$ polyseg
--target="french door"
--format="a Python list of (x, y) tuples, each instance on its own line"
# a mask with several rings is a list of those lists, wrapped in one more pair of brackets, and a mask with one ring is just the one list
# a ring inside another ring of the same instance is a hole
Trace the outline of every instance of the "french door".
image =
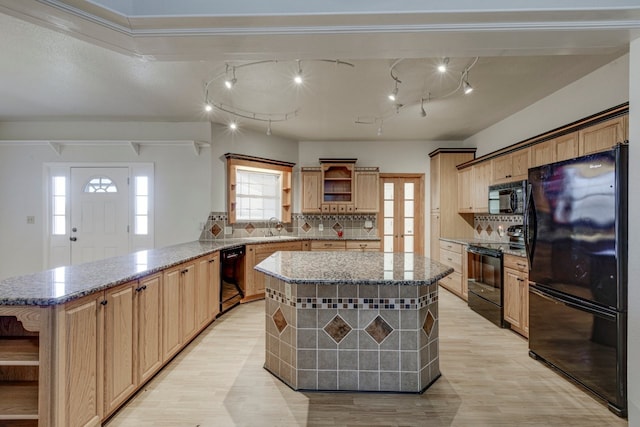
[(420, 255), (424, 255), (424, 174), (380, 174), (381, 221), (378, 221), (379, 227), (379, 234), (382, 238), (384, 252), (414, 253)]

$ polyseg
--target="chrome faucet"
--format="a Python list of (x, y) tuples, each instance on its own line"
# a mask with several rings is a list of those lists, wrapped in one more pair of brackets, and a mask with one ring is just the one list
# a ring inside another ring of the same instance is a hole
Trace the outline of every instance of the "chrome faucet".
[(275, 217), (271, 217), (268, 221), (268, 230), (269, 236), (274, 236), (273, 229), (272, 230), (273, 227), (277, 228), (278, 224), (280, 223), (279, 219)]

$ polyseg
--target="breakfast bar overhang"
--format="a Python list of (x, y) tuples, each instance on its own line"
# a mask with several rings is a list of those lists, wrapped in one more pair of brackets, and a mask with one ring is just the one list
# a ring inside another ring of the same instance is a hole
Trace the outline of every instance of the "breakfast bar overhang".
[(266, 341), (265, 369), (295, 390), (349, 391), (422, 392), (440, 376), (438, 349), (438, 281), (452, 272), (451, 268), (423, 256), (407, 253), (348, 252), (277, 252), (256, 266), (256, 270), (266, 274), (266, 300), (265, 309)]

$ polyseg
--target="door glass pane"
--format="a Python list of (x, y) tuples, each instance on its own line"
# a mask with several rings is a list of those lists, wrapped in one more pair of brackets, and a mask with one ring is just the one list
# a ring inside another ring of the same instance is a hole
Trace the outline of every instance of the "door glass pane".
[(414, 251), (414, 237), (405, 235), (404, 240), (404, 252), (407, 253), (413, 253)]
[(414, 207), (414, 201), (410, 200), (405, 200), (404, 205), (405, 218), (406, 217), (413, 217)]
[(384, 199), (393, 199), (394, 197), (394, 184), (392, 183), (384, 183)]
[(405, 183), (404, 188), (405, 200), (414, 200), (414, 183)]
[(394, 240), (393, 235), (387, 235), (385, 236), (384, 237), (384, 249), (383, 247), (384, 252), (393, 252), (394, 250)]
[(414, 219), (412, 218), (405, 218), (404, 221), (404, 234), (407, 235), (413, 235), (414, 233)]
[(386, 235), (392, 235), (394, 232), (394, 228), (393, 230), (394, 224), (394, 218), (390, 217), (392, 218), (384, 218), (384, 230), (383, 234)]
[(389, 200), (385, 200), (384, 203), (384, 216), (387, 217), (393, 217), (394, 211), (394, 204), (393, 200), (387, 201)]

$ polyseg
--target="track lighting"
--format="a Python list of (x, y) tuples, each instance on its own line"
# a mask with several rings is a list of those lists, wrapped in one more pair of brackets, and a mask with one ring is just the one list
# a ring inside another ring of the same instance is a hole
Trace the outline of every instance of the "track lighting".
[(383, 132), (383, 128), (382, 130), (383, 125), (383, 121), (381, 119), (380, 124), (377, 131), (377, 136), (382, 136)]
[(426, 117), (426, 112), (424, 108), (424, 98), (421, 98), (421, 104), (420, 113), (421, 117)]
[[(227, 89), (231, 89), (234, 86), (237, 81), (235, 73), (235, 67), (233, 67), (232, 70), (232, 79), (225, 79), (224, 84)], [(228, 71), (228, 65), (227, 67), (227, 73)]]
[(446, 72), (448, 67), (449, 59), (448, 57), (445, 57), (441, 63), (439, 64), (437, 68), (440, 73), (444, 73)]
[(206, 112), (211, 112), (213, 109), (213, 107), (211, 103), (207, 102), (204, 107)]
[(465, 72), (465, 76), (463, 80), (463, 90), (465, 94), (468, 94), (472, 92), (473, 91), (473, 87), (469, 84)]
[(303, 83), (303, 79), (302, 72), (300, 64), (300, 60), (297, 60), (298, 71), (294, 77), (294, 82), (298, 85), (302, 84)]
[(396, 79), (395, 84), (393, 91), (388, 95), (388, 99), (391, 101), (396, 101), (398, 92), (398, 82)]
[(271, 136), (272, 132), (271, 127), (271, 120), (269, 120), (268, 123), (268, 125), (266, 133), (267, 136)]
[(238, 127), (237, 123), (235, 121), (231, 121), (229, 124), (229, 126), (230, 130), (235, 131)]

